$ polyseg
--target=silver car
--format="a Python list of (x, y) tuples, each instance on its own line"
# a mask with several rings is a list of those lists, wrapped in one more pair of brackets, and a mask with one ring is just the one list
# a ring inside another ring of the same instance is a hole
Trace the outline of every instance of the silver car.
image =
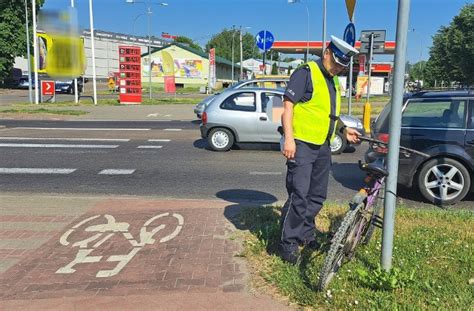
[[(201, 137), (207, 140), (210, 147), (216, 151), (227, 151), (236, 143), (258, 142), (263, 143), (279, 143), (281, 137), (278, 131), (278, 127), (281, 126), (281, 115), (283, 111), (283, 100), (284, 90), (280, 90), (260, 88), (241, 89), (229, 90), (216, 96), (202, 114), (202, 122), (200, 126)], [(337, 132), (336, 139), (332, 142), (331, 149), (333, 154), (343, 152), (347, 146), (347, 142), (344, 136)], [(362, 122), (356, 118), (344, 115), (340, 115), (340, 119), (346, 126), (355, 128), (362, 132)]]
[[(241, 81), (231, 86), (223, 91), (224, 92), (237, 89), (246, 88), (253, 88), (260, 87), (276, 89), (282, 89), (286, 88), (286, 86), (289, 80), (288, 78), (260, 78), (254, 79)], [(205, 98), (199, 103), (194, 107), (194, 112), (198, 118), (201, 118), (202, 113), (212, 100), (214, 100), (219, 93), (216, 93)]]

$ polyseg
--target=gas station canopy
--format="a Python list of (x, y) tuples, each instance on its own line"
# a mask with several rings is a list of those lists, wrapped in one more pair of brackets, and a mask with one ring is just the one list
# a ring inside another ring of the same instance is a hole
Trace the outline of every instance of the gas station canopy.
[[(308, 47), (308, 41), (274, 41), (271, 50), (286, 54), (305, 54)], [(323, 46), (322, 41), (309, 41), (309, 54), (321, 56)], [(395, 41), (385, 41), (385, 50), (384, 54), (395, 54)], [(356, 41), (355, 46), (356, 49), (360, 49), (361, 43), (360, 41)], [(329, 45), (329, 42), (326, 42), (326, 45)]]

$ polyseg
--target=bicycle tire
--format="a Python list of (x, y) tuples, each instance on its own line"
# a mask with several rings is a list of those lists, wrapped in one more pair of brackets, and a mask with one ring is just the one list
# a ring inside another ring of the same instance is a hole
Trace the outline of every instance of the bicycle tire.
[(360, 203), (346, 214), (341, 224), (331, 242), (331, 245), (322, 267), (319, 278), (317, 289), (321, 291), (325, 289), (332, 279), (342, 264), (345, 256), (346, 241), (353, 228), (357, 225), (358, 221), (356, 221), (363, 203)]
[(385, 193), (385, 188), (383, 183), (372, 206), (374, 207), (373, 212), (371, 220), (368, 225), (368, 227), (361, 242), (362, 244), (367, 245), (370, 241), (372, 237), (375, 230), (375, 226), (374, 223), (376, 218), (380, 215), (382, 207), (382, 205)]

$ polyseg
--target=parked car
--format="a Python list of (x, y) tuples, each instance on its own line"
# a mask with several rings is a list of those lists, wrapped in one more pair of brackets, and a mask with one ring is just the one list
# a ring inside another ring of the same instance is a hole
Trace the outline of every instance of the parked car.
[[(272, 77), (274, 78), (261, 78), (248, 80), (244, 80), (237, 83), (224, 90), (224, 92), (227, 91), (244, 88), (255, 88), (259, 87), (264, 88), (282, 89), (286, 88), (286, 86), (289, 80), (288, 78), (278, 78)], [(194, 111), (198, 118), (201, 118), (202, 113), (209, 104), (219, 93), (216, 93), (205, 98), (199, 103), (195, 106)]]
[[(58, 94), (74, 94), (74, 79), (69, 79), (67, 80), (56, 80), (55, 83), (55, 92)], [(29, 84), (28, 77), (23, 76), (19, 81), (18, 88), (26, 89), (29, 88)], [(89, 80), (86, 78), (80, 77), (77, 79), (78, 87), (78, 92), (81, 93), (83, 92), (84, 82), (86, 82)], [(34, 78), (33, 76), (31, 80), (32, 82), (32, 87), (34, 90)], [(52, 80), (49, 78), (40, 78), (43, 80)]]
[[(430, 202), (440, 205), (446, 205), (453, 204), (463, 199), (472, 190), (471, 181), (474, 174), (474, 91), (437, 91), (413, 93), (405, 95), (402, 111), (402, 117), (400, 145), (418, 150), (431, 155), (428, 159), (414, 155), (407, 157), (400, 153), (398, 183), (409, 187), (416, 185), (424, 198)], [(372, 126), (372, 136), (384, 141), (389, 141), (388, 129), (389, 123), (390, 105), (387, 105), (376, 119)], [(366, 156), (366, 161), (378, 156), (382, 156), (388, 151), (382, 148), (370, 148)]]
[[(200, 126), (201, 136), (207, 140), (212, 150), (219, 151), (227, 151), (236, 143), (249, 142), (272, 143), (279, 143), (280, 139), (278, 128), (281, 124), (281, 115), (283, 111), (283, 100), (284, 90), (269, 89), (261, 88), (246, 88), (240, 89), (229, 90), (216, 96), (202, 114), (202, 122)], [(338, 133), (331, 146), (332, 153), (341, 153), (347, 146), (347, 142), (344, 136)], [(362, 122), (355, 118), (343, 115), (340, 119), (340, 126), (344, 125), (355, 128), (363, 132)]]
[[(74, 83), (74, 79), (70, 79), (66, 80), (59, 80), (55, 81), (55, 89), (56, 93), (63, 94), (74, 94), (75, 90)], [(83, 92), (83, 79), (78, 77), (77, 82), (77, 89), (79, 94)]]

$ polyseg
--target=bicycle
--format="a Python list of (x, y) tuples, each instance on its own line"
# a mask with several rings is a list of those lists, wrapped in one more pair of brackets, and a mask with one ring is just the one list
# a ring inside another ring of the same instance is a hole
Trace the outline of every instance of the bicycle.
[[(384, 183), (385, 179), (388, 175), (385, 165), (384, 157), (377, 157), (373, 163), (363, 163), (359, 160), (359, 168), (367, 172), (364, 182), (365, 184), (353, 198), (350, 202), (350, 209), (346, 214), (340, 226), (331, 240), (331, 245), (325, 260), (321, 271), (317, 288), (321, 290), (325, 289), (344, 262), (350, 261), (353, 257), (359, 243), (367, 244), (370, 240), (376, 227), (382, 227), (383, 220), (380, 214), (381, 208), (384, 198)], [(429, 158), (427, 154), (408, 148), (400, 146), (400, 151), (406, 155), (414, 154)], [(367, 137), (360, 137), (360, 140), (369, 142), (374, 145), (387, 147), (389, 145), (382, 141)]]

